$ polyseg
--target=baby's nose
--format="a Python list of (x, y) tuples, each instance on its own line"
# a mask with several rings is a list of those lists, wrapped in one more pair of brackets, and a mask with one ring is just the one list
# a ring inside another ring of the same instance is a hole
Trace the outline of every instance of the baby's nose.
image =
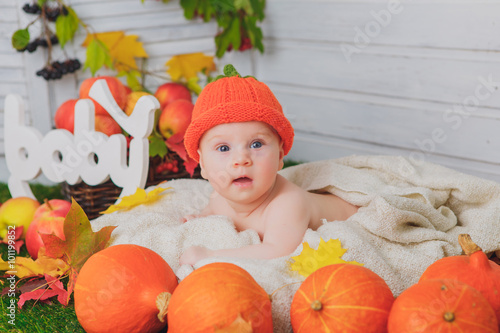
[(245, 150), (241, 151), (239, 151), (234, 154), (233, 161), (233, 165), (236, 166), (247, 166), (251, 165), (251, 161), (250, 154)]

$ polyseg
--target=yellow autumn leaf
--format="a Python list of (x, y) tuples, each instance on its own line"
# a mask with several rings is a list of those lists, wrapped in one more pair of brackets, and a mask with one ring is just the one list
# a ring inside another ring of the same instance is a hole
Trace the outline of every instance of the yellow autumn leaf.
[(342, 248), (340, 240), (336, 239), (331, 239), (326, 242), (322, 239), (320, 239), (320, 243), (317, 250), (312, 249), (307, 242), (303, 242), (303, 249), (300, 255), (290, 258), (294, 260), (294, 262), (290, 264), (291, 269), (306, 277), (308, 276), (318, 269), (333, 264), (344, 263), (348, 263), (362, 266), (364, 265), (355, 261), (348, 262), (342, 259), (341, 258), (347, 250)]
[(17, 256), (15, 259), (15, 263), (5, 262), (0, 257), (0, 271), (6, 270), (5, 274), (10, 274), (15, 275), (20, 278), (47, 274), (54, 277), (62, 276), (69, 268), (69, 267), (65, 261), (59, 258), (55, 259), (44, 255), (41, 251), (38, 258), (35, 261), (31, 258)]
[(179, 81), (182, 77), (187, 81), (193, 78), (198, 78), (198, 73), (205, 69), (207, 75), (210, 72), (215, 70), (215, 64), (213, 60), (214, 56), (208, 56), (200, 52), (196, 53), (178, 55), (174, 56), (165, 63), (165, 66), (167, 66), (167, 73), (173, 81)]
[(117, 71), (128, 71), (132, 69), (138, 69), (138, 68), (135, 58), (148, 58), (148, 53), (144, 50), (142, 42), (137, 41), (138, 37), (137, 35), (127, 35), (122, 31), (114, 31), (110, 32), (107, 32), (91, 34), (87, 34), (86, 38), (82, 44), (82, 46), (87, 47), (91, 41), (95, 38), (105, 45), (108, 48), (110, 57)]
[(172, 187), (165, 188), (157, 187), (157, 188), (147, 193), (144, 189), (138, 188), (134, 194), (124, 197), (116, 204), (110, 206), (104, 211), (100, 214), (109, 214), (116, 211), (121, 210), (128, 210), (134, 207), (144, 204), (149, 204), (154, 202), (161, 198), (160, 194), (164, 191)]

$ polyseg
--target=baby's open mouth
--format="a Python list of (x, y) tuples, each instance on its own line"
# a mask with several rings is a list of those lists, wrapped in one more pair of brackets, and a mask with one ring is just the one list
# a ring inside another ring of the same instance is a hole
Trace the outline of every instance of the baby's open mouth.
[(249, 183), (252, 182), (252, 179), (248, 177), (244, 176), (245, 177), (240, 177), (233, 180), (234, 183), (243, 184)]

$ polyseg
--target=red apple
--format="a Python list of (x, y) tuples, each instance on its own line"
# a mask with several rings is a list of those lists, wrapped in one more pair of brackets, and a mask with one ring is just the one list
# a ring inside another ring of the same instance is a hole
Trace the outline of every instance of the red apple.
[(71, 206), (70, 202), (64, 200), (52, 199), (45, 202), (45, 203), (38, 207), (34, 214), (33, 220), (29, 226), (26, 236), (26, 244), (28, 252), (33, 259), (37, 259), (39, 249), (44, 246), (42, 239), (39, 233), (48, 234), (53, 234), (65, 241), (64, 228), (64, 220)]
[[(75, 105), (78, 100), (74, 99), (70, 99), (62, 104), (57, 110), (55, 116), (55, 124), (56, 128), (61, 129), (65, 129), (74, 134), (74, 111)], [(95, 114), (95, 131), (99, 131), (109, 136), (116, 134), (121, 134), (122, 130), (119, 124), (107, 113), (105, 114)]]
[(95, 114), (109, 115), (105, 109), (99, 104), (89, 97), (89, 91), (91, 87), (97, 80), (102, 79), (106, 80), (109, 88), (116, 102), (121, 109), (125, 109), (127, 98), (127, 90), (125, 86), (117, 77), (103, 76), (99, 77), (95, 77), (84, 80), (80, 86), (79, 95), (80, 99), (88, 98), (94, 101), (95, 109)]
[(55, 114), (55, 127), (59, 129), (65, 129), (73, 133), (74, 131), (74, 113), (76, 103), (79, 99), (69, 99), (62, 104), (57, 110)]
[(160, 102), (160, 109), (162, 110), (171, 102), (175, 100), (181, 99), (185, 100), (192, 101), (191, 92), (183, 85), (179, 83), (166, 83), (159, 86), (156, 91), (154, 95)]
[(108, 136), (110, 136), (114, 134), (121, 134), (122, 130), (120, 126), (111, 116), (107, 115), (108, 116), (100, 115), (96, 115), (95, 118), (95, 130), (103, 133), (107, 135)]
[(159, 126), (159, 130), (162, 135), (167, 139), (173, 135), (179, 133), (184, 134), (191, 121), (192, 113), (194, 106), (189, 100), (180, 99), (172, 102), (167, 105), (162, 111), (158, 122)]

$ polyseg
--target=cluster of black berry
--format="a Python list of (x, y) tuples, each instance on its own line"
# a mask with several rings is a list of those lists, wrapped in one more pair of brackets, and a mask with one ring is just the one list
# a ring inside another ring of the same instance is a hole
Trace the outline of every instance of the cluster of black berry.
[(41, 12), (41, 7), (36, 3), (26, 3), (22, 8), (24, 12), (28, 13), (29, 14), (40, 14)]
[(56, 61), (38, 71), (37, 71), (36, 75), (42, 77), (46, 80), (53, 80), (60, 79), (64, 74), (72, 73), (81, 68), (81, 62), (77, 59), (69, 59), (63, 62)]
[(62, 6), (63, 7), (47, 7), (46, 5), (45, 10), (45, 15), (47, 19), (51, 22), (55, 22), (58, 16), (62, 14), (63, 16), (67, 16), (68, 15), (68, 11), (66, 7)]
[[(17, 51), (22, 52), (27, 51), (31, 53), (37, 50), (37, 46), (46, 47), (48, 46), (48, 42), (46, 38), (38, 38), (28, 43), (28, 45), (23, 49)], [(51, 35), (50, 40), (52, 46), (58, 44), (58, 39), (56, 35)]]

